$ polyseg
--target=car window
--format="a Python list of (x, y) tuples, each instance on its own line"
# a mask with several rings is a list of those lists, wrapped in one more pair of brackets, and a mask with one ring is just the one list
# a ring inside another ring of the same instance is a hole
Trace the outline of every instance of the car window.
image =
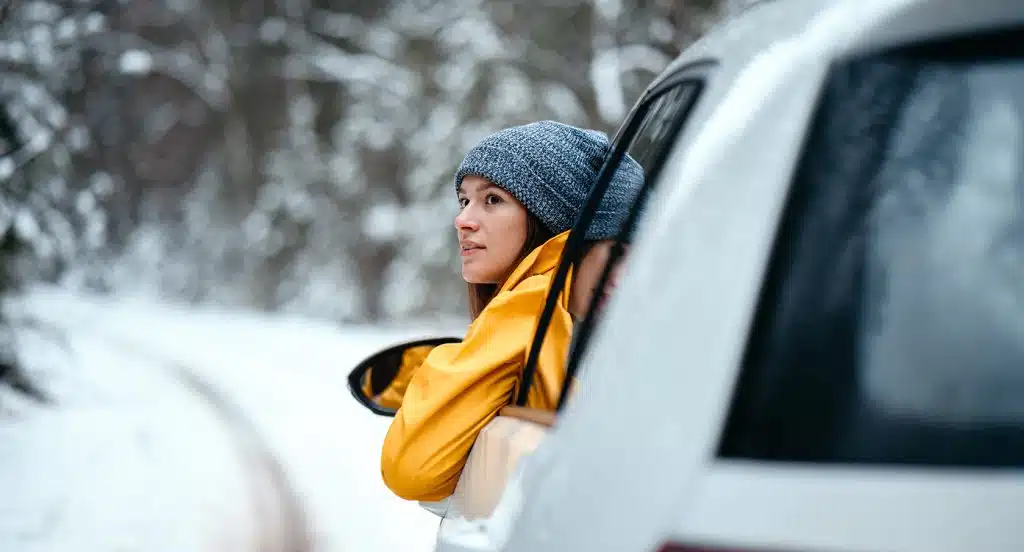
[(879, 53), (840, 65), (832, 72), (812, 126), (779, 231), (720, 449), (721, 456), (764, 460), (970, 466), (1024, 466), (1024, 93), (1024, 58), (1014, 33), (1000, 33)]
[(695, 101), (700, 88), (700, 82), (688, 81), (676, 85), (664, 91), (654, 99), (639, 128), (630, 143), (627, 153), (643, 167), (645, 175), (649, 175), (664, 162), (665, 157), (673, 144), (676, 136), (683, 125)]
[[(708, 64), (698, 66), (670, 81), (674, 83), (653, 89), (650, 95), (639, 103), (638, 107), (620, 131), (606, 165), (606, 170), (611, 171), (619, 167), (625, 152), (634, 158), (644, 171), (644, 184), (632, 201), (630, 216), (614, 243), (630, 242), (638, 221), (644, 213), (644, 204), (677, 137), (697, 101), (706, 71), (712, 67)], [(590, 304), (589, 314), (575, 324), (567, 367), (566, 387), (563, 387), (560, 408), (576, 372), (576, 368), (589, 340), (589, 335), (599, 317), (593, 307), (600, 298), (595, 297)], [(604, 268), (598, 281), (604, 283), (623, 250), (616, 247), (611, 250), (610, 261)], [(548, 294), (548, 302), (553, 299), (555, 290), (562, 290), (567, 283), (556, 279), (553, 291)], [(538, 328), (538, 335), (549, 328), (548, 321), (542, 315)], [(579, 259), (567, 248), (567, 255), (576, 265)], [(586, 228), (578, 224), (572, 231), (585, 234)], [(531, 355), (539, 351), (539, 343), (534, 343)], [(531, 375), (529, 361), (525, 374)]]

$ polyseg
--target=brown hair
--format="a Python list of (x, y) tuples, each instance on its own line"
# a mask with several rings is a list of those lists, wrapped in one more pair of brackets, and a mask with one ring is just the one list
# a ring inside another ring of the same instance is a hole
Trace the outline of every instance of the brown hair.
[[(520, 253), (515, 262), (512, 269), (525, 259), (533, 250), (542, 245), (554, 236), (532, 213), (527, 213), (527, 235)], [(495, 284), (478, 284), (468, 283), (468, 295), (471, 320), (475, 320), (486, 307), (496, 294), (502, 283), (500, 282)]]

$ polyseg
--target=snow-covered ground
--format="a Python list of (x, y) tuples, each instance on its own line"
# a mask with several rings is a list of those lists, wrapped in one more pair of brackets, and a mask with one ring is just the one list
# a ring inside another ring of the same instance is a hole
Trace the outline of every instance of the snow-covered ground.
[[(143, 551), (268, 550), (279, 515), (274, 475), (278, 465), (301, 506), (298, 520), (307, 527), (314, 551), (432, 550), (439, 519), (416, 505), (396, 498), (384, 487), (379, 474), (379, 450), (389, 419), (372, 415), (351, 399), (344, 378), (357, 361), (380, 347), (407, 338), (439, 333), (440, 328), (401, 328), (339, 327), (331, 324), (244, 313), (179, 307), (140, 300), (90, 297), (41, 288), (12, 304), (11, 311), (27, 314), (60, 331), (66, 344), (29, 335), (21, 342), (27, 362), (57, 401), (53, 407), (17, 406), (0, 396), (0, 437), (0, 549), (6, 551)], [(231, 417), (236, 406), (243, 422)], [(461, 329), (448, 325), (446, 335)]]

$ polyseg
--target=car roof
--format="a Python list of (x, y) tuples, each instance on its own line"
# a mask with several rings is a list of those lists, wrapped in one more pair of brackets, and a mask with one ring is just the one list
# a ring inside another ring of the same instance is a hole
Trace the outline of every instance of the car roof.
[[(650, 83), (648, 90), (655, 88), (682, 68), (699, 62), (716, 61), (720, 71), (728, 75), (739, 71), (759, 55), (779, 42), (799, 38), (818, 16), (845, 18), (844, 33), (829, 37), (823, 42), (822, 55), (837, 59), (863, 52), (894, 46), (923, 37), (933, 38), (942, 34), (953, 34), (997, 26), (1005, 21), (1006, 8), (1020, 7), (1020, 0), (997, 0), (975, 4), (961, 0), (751, 0), (729, 12), (726, 19), (711, 29), (697, 41), (690, 45)], [(957, 13), (955, 18), (945, 15), (952, 11)]]
[(679, 68), (700, 60), (715, 59), (728, 66), (742, 66), (773, 43), (790, 38), (804, 29), (810, 19), (830, 4), (835, 4), (835, 0), (761, 0), (733, 14), (711, 29), (698, 40), (689, 46), (652, 82), (652, 87)]

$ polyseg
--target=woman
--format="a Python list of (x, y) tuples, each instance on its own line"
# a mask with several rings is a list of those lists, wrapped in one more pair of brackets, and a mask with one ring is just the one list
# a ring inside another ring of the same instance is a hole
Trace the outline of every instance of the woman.
[[(547, 120), (502, 130), (484, 139), (467, 154), (454, 177), (460, 210), (455, 220), (473, 322), (462, 342), (435, 347), (413, 374), (384, 442), (381, 461), (383, 480), (394, 493), (408, 500), (433, 501), (444, 499), (452, 493), (478, 432), (513, 398), (532, 340), (536, 322), (564, 247), (569, 229), (579, 214), (609, 148), (606, 135)], [(581, 315), (571, 297), (561, 296), (542, 351), (526, 406), (554, 410), (560, 392), (574, 317)], [(626, 217), (630, 204), (643, 180), (642, 169), (632, 158), (623, 160), (585, 237), (593, 243), (613, 238)]]

